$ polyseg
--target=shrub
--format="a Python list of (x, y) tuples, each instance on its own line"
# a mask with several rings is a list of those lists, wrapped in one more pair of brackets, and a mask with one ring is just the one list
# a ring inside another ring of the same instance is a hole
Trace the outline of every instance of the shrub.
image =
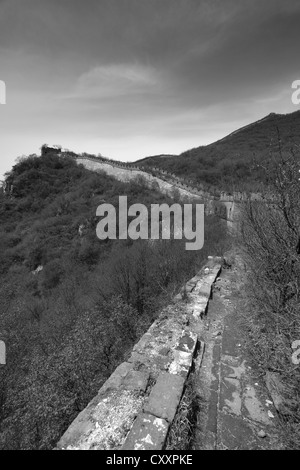
[(42, 287), (47, 290), (48, 289), (52, 289), (56, 287), (59, 283), (64, 273), (64, 270), (61, 264), (58, 260), (55, 260), (51, 261), (44, 267), (43, 272)]
[(284, 385), (283, 397), (284, 403), (279, 412), (285, 427), (285, 433), (288, 447), (299, 448), (300, 442), (300, 368), (295, 366), (291, 361), (292, 353), (291, 345), (294, 340), (300, 339), (300, 318), (299, 314), (300, 302), (300, 205), (299, 160), (292, 153), (288, 158), (279, 153), (276, 166), (266, 167), (266, 178), (269, 182), (268, 192), (265, 193), (263, 201), (255, 202), (248, 201), (243, 210), (241, 229), (244, 257), (249, 271), (248, 276), (248, 293), (252, 306), (252, 315), (245, 320), (252, 346), (251, 351), (256, 361), (265, 373), (269, 371), (278, 373), (281, 381)]

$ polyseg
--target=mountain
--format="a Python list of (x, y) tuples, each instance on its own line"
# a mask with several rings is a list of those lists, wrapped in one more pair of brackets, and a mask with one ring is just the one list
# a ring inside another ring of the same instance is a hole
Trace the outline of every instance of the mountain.
[(264, 179), (262, 171), (256, 168), (256, 163), (260, 164), (268, 159), (270, 155), (278, 155), (280, 146), (283, 154), (287, 154), (292, 147), (296, 151), (300, 145), (300, 110), (290, 114), (278, 114), (272, 113), (262, 119), (236, 130), (227, 136), (211, 144), (186, 151), (179, 155), (171, 157), (162, 155), (144, 158), (135, 162), (139, 165), (146, 167), (157, 167), (185, 178), (192, 180), (196, 183), (203, 183), (226, 190), (239, 189), (247, 189), (254, 190)]

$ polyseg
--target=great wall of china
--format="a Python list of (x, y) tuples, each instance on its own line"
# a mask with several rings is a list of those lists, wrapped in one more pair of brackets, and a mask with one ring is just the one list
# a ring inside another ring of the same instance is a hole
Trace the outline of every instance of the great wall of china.
[[(148, 330), (103, 385), (94, 399), (78, 415), (65, 432), (54, 449), (64, 450), (165, 450), (184, 395), (189, 376), (198, 372), (205, 357), (205, 344), (202, 334), (204, 322), (213, 292), (222, 283), (216, 283), (222, 270), (222, 258), (209, 256), (205, 266), (186, 284), (168, 307), (164, 309)], [(110, 161), (101, 157), (60, 153), (61, 156), (68, 156), (76, 159), (77, 163), (92, 171), (103, 171), (121, 181), (127, 182), (141, 175), (149, 186), (153, 185), (163, 193), (174, 195), (174, 189), (178, 192), (182, 201), (197, 200), (205, 205), (206, 214), (213, 214), (226, 220), (229, 228), (236, 224), (242, 202), (249, 199), (250, 195), (239, 193), (227, 194), (223, 192), (213, 194), (178, 177), (156, 168), (147, 169), (133, 165)], [(250, 200), (263, 201), (259, 195), (252, 194)], [(13, 194), (13, 189), (4, 187), (6, 194)]]
[[(185, 285), (183, 290), (190, 300), (189, 304), (182, 302), (182, 295), (178, 294), (174, 299), (174, 303), (164, 310), (135, 346), (126, 361), (121, 363), (100, 389), (98, 394), (77, 417), (66, 431), (58, 443), (56, 449), (105, 450), (156, 450), (163, 449), (171, 426), (184, 391), (186, 382), (190, 372), (201, 359), (204, 351), (204, 345), (199, 339), (194, 326), (206, 312), (212, 290), (212, 286), (221, 270), (221, 258), (209, 257), (207, 264)], [(232, 223), (235, 203), (233, 196), (223, 194), (218, 197), (188, 185), (180, 179), (156, 168), (150, 173), (137, 166), (107, 161), (98, 157), (82, 156), (73, 156), (79, 164), (92, 171), (103, 171), (121, 181), (129, 181), (139, 176), (143, 176), (149, 185), (156, 183), (162, 192), (169, 193), (177, 189), (182, 198), (199, 199), (205, 203), (206, 213), (214, 213)]]
[[(127, 182), (132, 180), (139, 176), (143, 177), (146, 182), (149, 186), (154, 185), (162, 192), (170, 195), (174, 194), (174, 190), (177, 190), (182, 200), (196, 200), (205, 204), (205, 214), (213, 214), (227, 221), (228, 228), (238, 219), (240, 203), (247, 200), (256, 201), (261, 201), (262, 198), (260, 194), (235, 192), (231, 194), (217, 190), (209, 191), (200, 184), (196, 185), (193, 181), (185, 179), (156, 167), (145, 167), (113, 160), (101, 156), (97, 156), (86, 154), (77, 154), (67, 151), (63, 151), (53, 148), (42, 147), (42, 157), (47, 157), (50, 153), (55, 153), (62, 157), (70, 157), (76, 160), (77, 164), (82, 164), (86, 169), (97, 172), (102, 171), (109, 175), (114, 177), (120, 181)], [(5, 194), (12, 195), (13, 191), (13, 186), (4, 181), (2, 187)]]
[[(207, 214), (214, 214), (226, 220), (230, 226), (237, 218), (239, 210), (239, 203), (250, 198), (252, 200), (260, 200), (259, 194), (249, 194), (237, 192), (233, 192), (233, 194), (229, 194), (225, 192), (215, 192), (214, 194), (206, 190), (200, 185), (195, 186), (192, 181), (188, 181), (175, 175), (155, 167), (147, 168), (140, 166), (109, 160), (102, 157), (96, 157), (88, 155), (78, 155), (72, 154), (71, 156), (76, 159), (77, 163), (92, 171), (103, 171), (121, 181), (129, 181), (141, 175), (149, 185), (157, 184), (161, 192), (170, 193), (177, 189), (181, 197), (191, 200), (199, 200), (205, 204), (205, 210)], [(62, 156), (68, 154), (61, 153)]]
[[(98, 394), (77, 417), (66, 431), (58, 443), (56, 449), (105, 450), (163, 450), (169, 432), (185, 389), (186, 382), (191, 371), (196, 367), (200, 367), (205, 345), (197, 336), (197, 324), (206, 312), (214, 283), (221, 270), (221, 258), (209, 257), (207, 264), (184, 286), (183, 291), (189, 297), (189, 302), (182, 301), (184, 297), (179, 293), (174, 299), (173, 304), (163, 311), (157, 319), (134, 347), (129, 357), (114, 372), (101, 388)], [(149, 185), (157, 184), (162, 192), (171, 194), (175, 187), (183, 199), (191, 200), (196, 199), (204, 202), (206, 213), (212, 213), (226, 220), (228, 224), (232, 224), (237, 216), (236, 204), (244, 197), (239, 193), (231, 195), (224, 193), (213, 195), (202, 189), (195, 188), (176, 176), (154, 167), (150, 172), (138, 166), (109, 161), (100, 158), (81, 155), (74, 157), (79, 164), (92, 171), (103, 171), (121, 181), (129, 181), (141, 175)]]

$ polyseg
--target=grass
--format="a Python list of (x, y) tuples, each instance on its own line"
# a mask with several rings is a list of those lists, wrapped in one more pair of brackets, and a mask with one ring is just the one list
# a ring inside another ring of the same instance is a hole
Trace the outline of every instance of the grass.
[(193, 373), (191, 373), (187, 381), (185, 389), (178, 408), (174, 419), (170, 428), (165, 446), (165, 450), (171, 451), (190, 450), (194, 436), (194, 432), (197, 422), (197, 417), (199, 410), (200, 403), (196, 388), (195, 378)]

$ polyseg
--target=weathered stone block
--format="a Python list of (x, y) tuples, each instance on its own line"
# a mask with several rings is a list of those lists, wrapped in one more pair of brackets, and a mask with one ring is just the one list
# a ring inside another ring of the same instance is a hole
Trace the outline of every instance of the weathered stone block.
[(168, 422), (163, 419), (155, 417), (155, 416), (143, 413), (142, 413), (137, 416), (122, 448), (122, 450), (161, 450), (164, 445), (169, 426)]
[(136, 391), (118, 389), (120, 390), (109, 390), (106, 395), (99, 395), (89, 404), (87, 408), (80, 413), (62, 437), (57, 446), (59, 449), (74, 450), (109, 450), (113, 448), (119, 448), (124, 442), (127, 432), (130, 429), (135, 418), (142, 410), (143, 399)]
[(110, 389), (116, 389), (120, 387), (123, 380), (129, 372), (133, 369), (133, 365), (132, 364), (128, 362), (124, 362), (119, 365), (105, 383), (104, 383), (99, 392), (103, 393)]
[(143, 351), (149, 342), (152, 338), (152, 335), (148, 333), (145, 333), (141, 338), (138, 343), (134, 346), (133, 351), (138, 352)]
[(129, 390), (141, 391), (145, 392), (148, 383), (149, 377), (149, 372), (144, 372), (131, 370), (128, 373), (122, 381), (122, 388)]
[(146, 364), (150, 363), (149, 358), (148, 358), (144, 355), (140, 353), (133, 351), (128, 360), (129, 363), (134, 363), (133, 367), (135, 367), (135, 364), (143, 364), (148, 365)]
[(128, 360), (129, 363), (132, 363), (133, 368), (135, 368), (139, 365), (144, 365), (145, 367), (153, 372), (157, 371), (161, 371), (167, 370), (170, 364), (171, 360), (168, 356), (159, 355), (152, 355), (148, 354), (148, 356), (135, 352), (133, 352)]
[(193, 357), (191, 353), (187, 353), (183, 351), (174, 350), (174, 359), (172, 363), (170, 364), (169, 371), (170, 374), (175, 374), (183, 377), (186, 378), (191, 368)]
[(196, 318), (202, 318), (205, 314), (207, 309), (208, 303), (208, 298), (204, 299), (203, 296), (201, 300), (200, 298), (195, 305), (193, 309), (193, 316)]
[(178, 346), (177, 345), (176, 350), (184, 351), (185, 352), (189, 352), (193, 354), (195, 350), (197, 342), (197, 336), (195, 333), (189, 332), (185, 332), (180, 339)]
[(212, 283), (202, 283), (197, 289), (197, 294), (208, 298), (208, 300), (211, 296), (211, 289)]
[(174, 374), (180, 375), (183, 377), (187, 376), (191, 368), (193, 360), (194, 353), (197, 343), (197, 335), (191, 332), (185, 332), (180, 339), (179, 343), (173, 353), (173, 360), (169, 368), (169, 373)]
[(144, 412), (152, 414), (160, 418), (166, 419), (170, 424), (173, 420), (182, 395), (185, 379), (178, 375), (162, 372), (159, 376), (155, 385), (150, 393), (148, 402), (144, 406)]

